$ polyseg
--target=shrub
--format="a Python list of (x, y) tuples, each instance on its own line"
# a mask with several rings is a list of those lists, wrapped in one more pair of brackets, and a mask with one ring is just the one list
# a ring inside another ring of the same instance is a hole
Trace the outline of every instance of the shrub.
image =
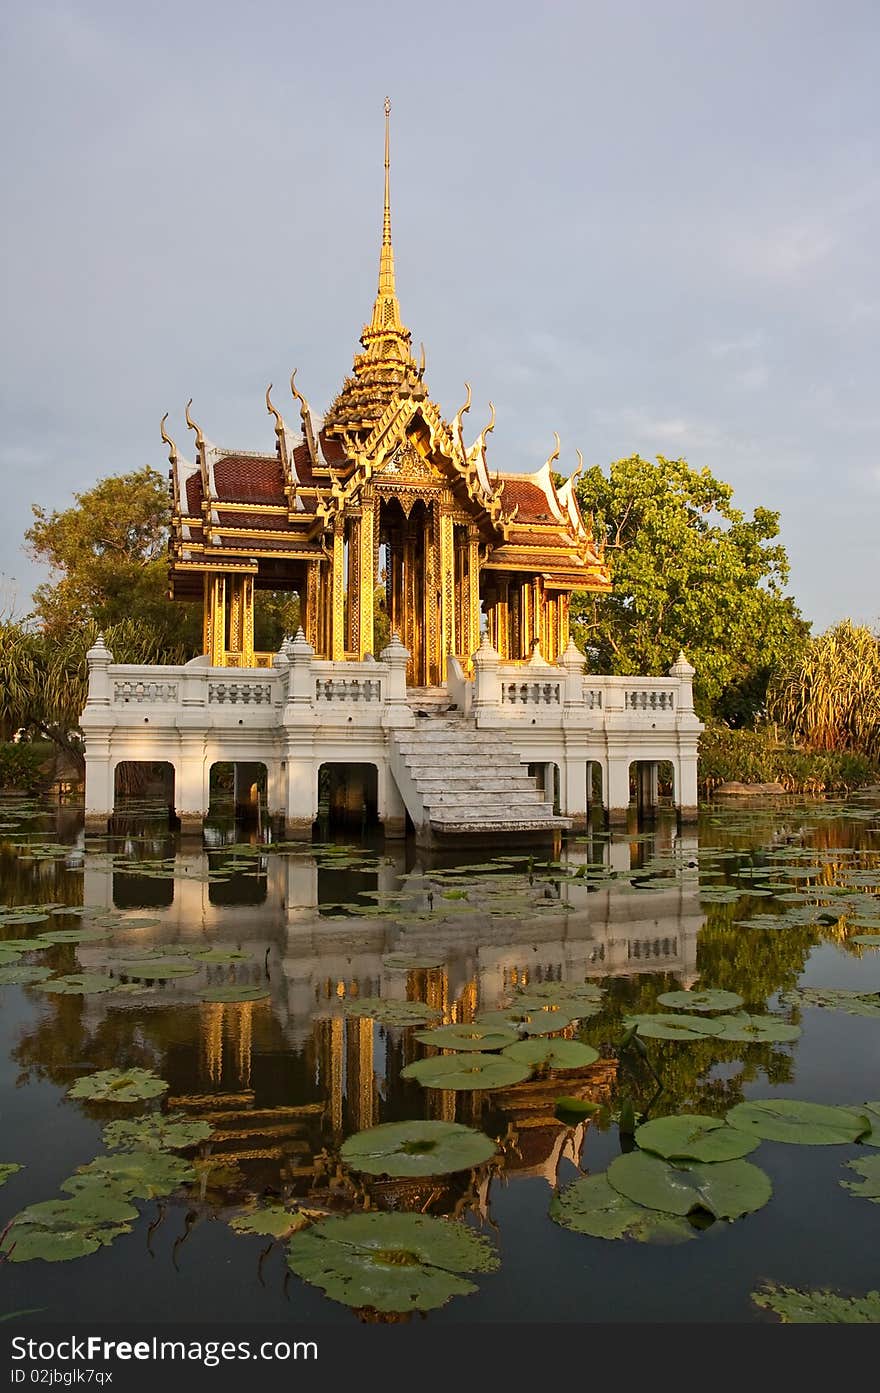
[(779, 782), (786, 792), (816, 794), (844, 791), (871, 783), (878, 778), (878, 767), (866, 754), (850, 751), (807, 751), (796, 746), (785, 733), (779, 734), (774, 727), (749, 730), (732, 729), (721, 725), (708, 725), (700, 741), (699, 762), (699, 784), (706, 795), (723, 782), (764, 783)]
[(52, 775), (49, 765), (53, 751), (48, 742), (26, 743), (1, 742), (0, 747), (0, 789), (34, 791), (44, 786)]

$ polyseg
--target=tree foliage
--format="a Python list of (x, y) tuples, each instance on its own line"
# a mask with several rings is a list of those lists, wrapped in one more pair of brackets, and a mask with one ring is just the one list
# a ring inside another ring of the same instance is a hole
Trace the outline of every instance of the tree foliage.
[(696, 668), (695, 691), (699, 709), (736, 725), (748, 723), (763, 708), (769, 677), (779, 665), (789, 665), (805, 643), (808, 627), (785, 589), (789, 571), (785, 548), (777, 541), (779, 514), (759, 507), (750, 518), (732, 505), (733, 489), (705, 469), (695, 470), (684, 461), (657, 457), (656, 464), (637, 456), (613, 462), (607, 475), (597, 466), (586, 472), (577, 489), (584, 514), (592, 514), (596, 540), (604, 540), (612, 570), (613, 592), (607, 597), (576, 593), (571, 608), (575, 640), (591, 652), (598, 671), (625, 674), (666, 672), (682, 647)]
[(880, 757), (880, 638), (868, 628), (845, 620), (811, 640), (790, 667), (779, 672), (771, 686), (769, 701), (771, 715), (786, 724), (796, 738), (812, 749), (830, 751), (861, 751), (875, 758)]

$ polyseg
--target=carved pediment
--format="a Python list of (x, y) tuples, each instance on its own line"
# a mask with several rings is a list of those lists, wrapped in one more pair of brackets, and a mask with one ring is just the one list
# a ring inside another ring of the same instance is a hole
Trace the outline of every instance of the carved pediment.
[(441, 482), (440, 474), (421, 454), (411, 441), (407, 440), (401, 442), (391, 453), (376, 471), (376, 478), (387, 479), (396, 483), (421, 482), (428, 480)]

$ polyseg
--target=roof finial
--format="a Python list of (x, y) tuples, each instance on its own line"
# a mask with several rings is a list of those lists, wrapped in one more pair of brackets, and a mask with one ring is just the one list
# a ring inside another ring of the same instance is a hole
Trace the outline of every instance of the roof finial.
[(399, 333), (403, 328), (396, 294), (394, 260), (391, 227), (390, 181), (390, 122), (391, 100), (386, 96), (384, 107), (385, 117), (384, 183), (384, 201), (383, 226), (377, 298), (375, 302), (371, 329), (381, 331), (389, 330)]
[(169, 446), (169, 461), (173, 467), (177, 465), (179, 456), (175, 442), (166, 431), (165, 426), (169, 413), (166, 412), (161, 421), (160, 427), (161, 437), (164, 443)]

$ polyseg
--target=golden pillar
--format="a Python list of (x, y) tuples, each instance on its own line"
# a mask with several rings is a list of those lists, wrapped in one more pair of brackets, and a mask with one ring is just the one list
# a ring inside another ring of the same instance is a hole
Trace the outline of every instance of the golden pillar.
[(479, 531), (475, 525), (468, 525), (468, 557), (467, 561), (468, 577), (468, 639), (465, 654), (469, 658), (480, 645), (480, 578)]
[(446, 679), (447, 655), (455, 650), (454, 622), (455, 616), (455, 576), (454, 523), (451, 515), (441, 503), (439, 512), (438, 565), (437, 585), (440, 592), (440, 611), (437, 628), (436, 683), (443, 684)]
[(362, 518), (360, 509), (353, 509), (349, 515), (347, 558), (347, 623), (346, 652), (360, 656), (361, 650), (360, 611), (361, 573), (361, 552), (360, 541), (362, 526)]
[[(375, 510), (372, 487), (362, 489), (362, 512), (359, 528), (359, 585), (357, 594), (359, 641), (354, 647), (362, 659), (367, 651), (372, 652), (374, 644), (374, 596), (376, 583), (375, 562)], [(354, 537), (349, 545), (354, 546)]]
[(342, 516), (338, 515), (334, 520), (331, 587), (332, 595), (331, 635), (330, 655), (333, 661), (343, 661), (345, 654), (345, 523)]
[(224, 666), (226, 662), (226, 577), (217, 573), (209, 573), (205, 575), (204, 588), (204, 612), (203, 633), (204, 649), (211, 666)]
[[(510, 658), (511, 654), (509, 587), (509, 578), (505, 575), (499, 575), (498, 580), (497, 623), (497, 640), (494, 646), (502, 659)], [(480, 641), (477, 636), (477, 646)]]
[(561, 656), (567, 649), (570, 638), (570, 595), (566, 593), (560, 593), (558, 597), (558, 655)]
[(251, 574), (241, 577), (241, 662), (243, 667), (253, 667), (255, 662), (254, 649), (254, 578)]
[(324, 649), (319, 627), (320, 561), (308, 561), (306, 571), (306, 581), (303, 607), (302, 624), (307, 640), (315, 650), (316, 654), (323, 655)]

